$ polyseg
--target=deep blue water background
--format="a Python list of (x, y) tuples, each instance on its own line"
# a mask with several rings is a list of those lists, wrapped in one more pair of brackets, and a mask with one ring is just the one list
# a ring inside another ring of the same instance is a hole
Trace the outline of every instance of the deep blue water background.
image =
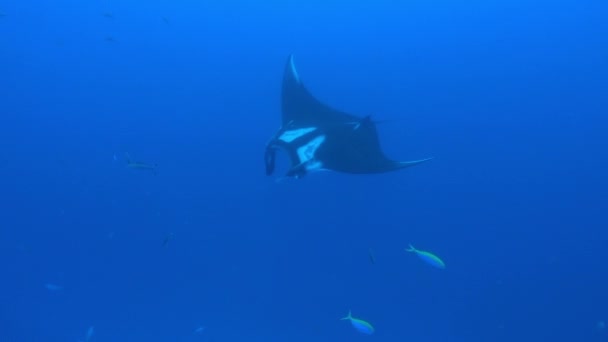
[[(92, 341), (608, 341), (608, 332), (596, 326), (608, 318), (607, 119), (608, 95), (608, 5), (603, 1), (283, 1), (152, 1), (0, 0), (0, 103), (0, 341), (82, 341), (89, 325), (96, 327)], [(337, 108), (390, 121), (379, 126), (381, 141), (389, 156), (403, 160), (434, 156), (434, 161), (401, 172), (367, 177), (322, 173), (282, 184), (264, 175), (263, 146), (280, 124), (280, 85), (285, 59), (294, 52), (300, 76), (317, 97)], [(409, 244), (438, 253), (448, 266), (437, 271), (403, 250)], [(362, 336), (340, 319), (349, 311), (377, 327), (374, 336)], [(126, 169), (123, 154), (159, 165), (158, 175)], [(59, 292), (45, 289), (47, 282), (64, 287)], [(368, 261), (368, 248), (375, 252), (376, 265)], [(164, 248), (160, 245), (170, 232), (175, 236)], [(201, 335), (192, 333), (200, 324), (207, 328)]]

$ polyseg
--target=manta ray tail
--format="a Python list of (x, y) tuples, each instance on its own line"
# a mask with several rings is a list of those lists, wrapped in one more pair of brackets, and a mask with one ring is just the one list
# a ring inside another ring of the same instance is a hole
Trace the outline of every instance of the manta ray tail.
[(403, 168), (414, 166), (427, 161), (434, 159), (433, 157), (431, 157), (427, 158), (418, 160), (406, 161), (398, 162), (399, 166), (400, 166)]

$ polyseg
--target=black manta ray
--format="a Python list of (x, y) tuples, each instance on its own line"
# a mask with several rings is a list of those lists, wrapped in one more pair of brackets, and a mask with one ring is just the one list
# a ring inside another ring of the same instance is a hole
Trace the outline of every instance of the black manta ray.
[(310, 172), (317, 170), (329, 170), (353, 174), (373, 174), (393, 171), (416, 165), (430, 159), (407, 161), (397, 161), (387, 158), (381, 149), (375, 123), (370, 116), (360, 117), (334, 109), (316, 99), (301, 82), (293, 61), (293, 56), (289, 56), (285, 68), (282, 87), (282, 126), (267, 144), (265, 154), (266, 174), (271, 175), (275, 168), (276, 149), (284, 149), (288, 154), (292, 165), (285, 176), (299, 178)]

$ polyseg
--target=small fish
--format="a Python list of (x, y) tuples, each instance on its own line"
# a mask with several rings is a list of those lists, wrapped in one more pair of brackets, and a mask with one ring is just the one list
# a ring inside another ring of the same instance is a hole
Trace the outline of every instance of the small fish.
[(370, 247), (368, 251), (368, 256), (371, 263), (371, 264), (375, 264), (376, 262), (376, 260), (372, 249)]
[(164, 239), (162, 245), (162, 247), (164, 247), (173, 239), (174, 235), (173, 233), (169, 233)]
[(352, 317), (352, 315), (351, 311), (349, 311), (348, 316), (341, 318), (341, 320), (348, 320), (350, 321), (352, 326), (358, 331), (364, 334), (370, 335), (374, 333), (374, 327), (369, 323), (363, 320)]
[(198, 326), (200, 327), (197, 327), (194, 331), (195, 334), (200, 334), (207, 328), (203, 326)]
[(415, 253), (418, 257), (427, 263), (435, 267), (440, 269), (444, 269), (445, 267), (445, 263), (437, 256), (432, 253), (425, 251), (421, 251), (416, 249), (410, 244), (406, 251)]
[(164, 16), (162, 18), (163, 22), (167, 25), (170, 25), (170, 22), (168, 18)]
[(117, 43), (117, 41), (114, 37), (110, 36), (107, 36), (105, 39), (106, 42), (111, 43)]
[(45, 284), (45, 288), (50, 291), (54, 291), (54, 292), (63, 290), (63, 287), (55, 284), (50, 283), (46, 283), (48, 284)]
[(103, 15), (105, 18), (110, 19), (114, 19), (114, 16), (112, 12), (104, 12)]

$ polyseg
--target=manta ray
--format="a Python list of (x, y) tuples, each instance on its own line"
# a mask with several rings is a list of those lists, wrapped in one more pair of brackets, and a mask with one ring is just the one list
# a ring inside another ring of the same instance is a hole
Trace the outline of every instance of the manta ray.
[(408, 161), (398, 161), (387, 158), (381, 148), (375, 122), (368, 116), (358, 116), (335, 109), (320, 101), (311, 94), (302, 82), (295, 67), (293, 55), (290, 55), (285, 66), (282, 87), (282, 125), (266, 145), (265, 156), (266, 175), (272, 175), (275, 169), (276, 151), (280, 149), (286, 151), (291, 163), (285, 177), (300, 178), (313, 171), (326, 170), (352, 174), (373, 174), (389, 172), (417, 165), (433, 158)]

